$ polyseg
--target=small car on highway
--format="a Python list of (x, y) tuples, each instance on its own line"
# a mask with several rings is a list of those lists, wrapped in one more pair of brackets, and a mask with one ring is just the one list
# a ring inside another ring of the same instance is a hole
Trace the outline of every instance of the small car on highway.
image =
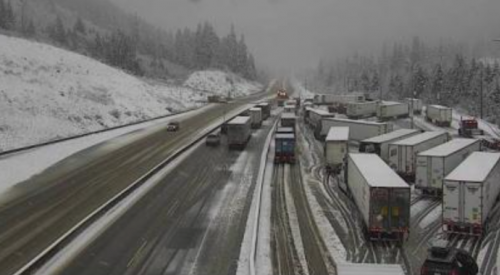
[(421, 269), (421, 275), (476, 275), (478, 272), (478, 267), (475, 261), (467, 251), (458, 249), (451, 247), (447, 247), (445, 242), (439, 242), (429, 249), (428, 255)]
[(220, 145), (221, 141), (221, 131), (219, 130), (216, 131), (208, 135), (206, 139), (206, 144), (207, 146), (211, 146), (215, 147)]
[(180, 128), (180, 123), (176, 121), (175, 121), (168, 123), (167, 127), (167, 131), (170, 132), (175, 132), (179, 130)]

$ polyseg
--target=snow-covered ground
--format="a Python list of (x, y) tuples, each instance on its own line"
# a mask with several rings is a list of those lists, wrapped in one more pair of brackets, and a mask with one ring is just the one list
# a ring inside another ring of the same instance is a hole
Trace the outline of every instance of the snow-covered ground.
[[(17, 38), (0, 35), (0, 151), (27, 146), (61, 138), (99, 130), (185, 110), (201, 106), (206, 99), (207, 93), (200, 90), (209, 90), (213, 93), (224, 94), (227, 85), (215, 80), (226, 78), (226, 74), (219, 72), (196, 72), (190, 77), (185, 86), (175, 86), (163, 84), (155, 84), (106, 65), (88, 57), (48, 45)], [(234, 80), (238, 96), (258, 91), (261, 87), (237, 77), (228, 77)]]
[(254, 82), (250, 82), (240, 77), (230, 73), (226, 73), (219, 71), (201, 71), (193, 73), (185, 82), (184, 86), (192, 89), (214, 94), (227, 96), (228, 94), (234, 98), (248, 95), (262, 90), (262, 86), (258, 83)]
[[(121, 136), (108, 146), (120, 146), (133, 140), (138, 139), (162, 126), (169, 121), (173, 119), (184, 119), (202, 112), (206, 107), (204, 108), (158, 120), (139, 124), (109, 131), (63, 142), (50, 145), (11, 155), (0, 157), (0, 172), (2, 176), (0, 184), (0, 194), (17, 183), (24, 181), (41, 172), (58, 162), (82, 150), (114, 138)], [(134, 134), (125, 135), (132, 132)]]

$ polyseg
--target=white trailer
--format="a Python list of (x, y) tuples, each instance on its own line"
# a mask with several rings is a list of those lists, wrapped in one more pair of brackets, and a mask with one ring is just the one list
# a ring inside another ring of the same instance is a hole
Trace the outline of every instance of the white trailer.
[(359, 152), (370, 153), (374, 153), (380, 156), (385, 162), (389, 162), (389, 144), (400, 140), (405, 139), (418, 134), (421, 133), (419, 130), (413, 129), (399, 129), (392, 132), (385, 134), (373, 137), (373, 138), (366, 139), (360, 142)]
[(413, 114), (421, 114), (423, 106), (423, 103), (421, 99), (413, 98), (406, 98), (405, 100), (408, 105), (410, 109), (410, 113), (412, 113), (413, 110)]
[(347, 103), (346, 116), (351, 119), (355, 119), (371, 117), (376, 115), (377, 111), (377, 107), (378, 101), (369, 101), (367, 102), (363, 102)]
[(291, 127), (295, 129), (296, 121), (296, 116), (292, 113), (283, 113), (281, 117), (281, 126), (284, 127)]
[(380, 102), (377, 106), (377, 112), (376, 114), (378, 119), (383, 121), (391, 119), (408, 117), (409, 115), (409, 107), (407, 103), (403, 103), (390, 101), (382, 101), (384, 102)]
[(369, 138), (387, 133), (393, 131), (393, 125), (389, 123), (374, 122), (370, 121), (359, 120), (355, 120), (336, 118), (326, 118), (321, 121), (320, 127), (315, 128), (315, 135), (317, 139), (323, 140), (326, 136), (330, 127), (349, 127), (349, 135), (350, 140), (359, 141)]
[(386, 239), (405, 240), (409, 233), (410, 221), (410, 199), (411, 193), (410, 186), (402, 179), (378, 156), (374, 154), (349, 154), (346, 172), (347, 186), (360, 212), (370, 239), (382, 240)]
[(252, 128), (257, 129), (261, 127), (262, 123), (262, 109), (260, 108), (252, 108), (248, 111), (250, 111), (250, 116), (252, 121), (251, 124)]
[(336, 266), (337, 271), (336, 275), (403, 275), (405, 274), (401, 265), (397, 264), (381, 264), (359, 263), (337, 263)]
[(322, 120), (326, 118), (331, 118), (335, 117), (335, 114), (329, 112), (324, 110), (319, 109), (309, 108), (310, 109), (306, 109), (306, 114), (305, 119), (307, 123), (311, 125), (313, 129), (315, 129), (319, 127), (321, 123), (321, 119)]
[(389, 165), (400, 175), (407, 180), (414, 181), (417, 155), (419, 153), (449, 141), (450, 138), (448, 132), (438, 131), (429, 131), (431, 132), (426, 132), (389, 144)]
[(352, 93), (348, 94), (319, 94), (314, 96), (314, 101), (313, 99), (314, 104), (319, 105), (327, 105), (339, 103), (360, 102), (364, 102), (365, 98), (363, 94), (355, 93)]
[(442, 195), (443, 182), (444, 178), (473, 152), (481, 150), (481, 141), (476, 139), (455, 139), (448, 142), (418, 154), (417, 158), (415, 187), (422, 190), (424, 194)]
[(444, 230), (450, 232), (478, 235), (483, 233), (491, 211), (495, 204), (500, 191), (500, 153), (474, 152), (445, 178), (444, 182), (443, 193), (442, 218)]
[(439, 105), (428, 105), (426, 108), (426, 120), (431, 122), (441, 127), (449, 127), (451, 126), (452, 118), (452, 109), (448, 107)]
[(338, 173), (342, 168), (346, 160), (347, 154), (349, 151), (349, 127), (331, 127), (325, 140), (324, 149), (324, 154), (326, 162), (326, 168), (328, 172), (333, 173)]
[(240, 150), (244, 149), (246, 145), (251, 137), (251, 118), (247, 116), (238, 116), (233, 119), (227, 123), (227, 135), (228, 145), (229, 149), (240, 149)]

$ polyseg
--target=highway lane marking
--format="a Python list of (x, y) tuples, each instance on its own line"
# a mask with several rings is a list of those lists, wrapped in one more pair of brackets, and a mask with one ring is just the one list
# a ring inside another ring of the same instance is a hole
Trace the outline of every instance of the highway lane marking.
[(137, 260), (141, 255), (144, 249), (148, 242), (146, 239), (139, 248), (134, 254), (132, 258), (129, 261), (127, 265), (127, 268), (129, 268), (134, 265), (135, 265)]

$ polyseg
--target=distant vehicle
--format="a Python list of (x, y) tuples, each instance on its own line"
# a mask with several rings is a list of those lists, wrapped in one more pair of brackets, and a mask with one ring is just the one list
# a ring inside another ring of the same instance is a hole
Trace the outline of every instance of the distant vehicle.
[(295, 136), (292, 132), (292, 134), (275, 134), (275, 163), (286, 163), (295, 164)]
[(354, 120), (338, 118), (325, 118), (321, 120), (320, 126), (316, 127), (314, 133), (315, 137), (319, 140), (324, 140), (326, 137), (331, 126), (332, 127), (350, 127), (349, 136), (350, 140), (356, 141), (360, 141), (365, 139), (392, 132), (394, 126), (390, 123), (384, 122), (378, 122), (359, 120)]
[(423, 103), (421, 99), (411, 98), (406, 98), (405, 100), (407, 103), (410, 109), (410, 114), (412, 111), (412, 107), (413, 109), (413, 114), (421, 114), (423, 106)]
[(209, 146), (213, 146), (215, 147), (220, 145), (221, 141), (221, 132), (220, 130), (216, 130), (216, 131), (208, 135), (206, 139), (206, 145)]
[(419, 153), (417, 157), (416, 168), (415, 188), (422, 190), (423, 194), (428, 194), (436, 196), (442, 196), (443, 182), (445, 177), (463, 161), (473, 152), (481, 150), (481, 141), (476, 139), (471, 139), (457, 138), (433, 148)]
[(345, 163), (349, 149), (349, 127), (331, 127), (327, 136), (325, 140), (324, 148), (324, 152), (326, 163), (326, 169), (328, 173), (337, 174), (341, 172)]
[(480, 135), (484, 135), (484, 131), (480, 129), (479, 128), (477, 119), (473, 118), (465, 118), (465, 119), (461, 117), (460, 119), (458, 133), (460, 136), (468, 138), (472, 138), (474, 136)]
[(167, 127), (167, 131), (171, 132), (175, 132), (179, 130), (180, 130), (180, 122), (175, 121), (171, 121), (173, 122), (168, 123)]
[(481, 138), (483, 146), (486, 148), (497, 151), (500, 151), (500, 140), (492, 137), (488, 137), (484, 136)]
[(295, 133), (295, 129), (292, 127), (278, 127), (276, 130), (276, 134), (291, 134)]
[(347, 186), (362, 217), (368, 237), (372, 240), (386, 240), (403, 241), (407, 239), (410, 231), (410, 199), (411, 193), (410, 186), (402, 179), (378, 156), (374, 154), (354, 154), (352, 153), (348, 155), (347, 168), (345, 171), (345, 179), (347, 179)]
[(416, 161), (418, 153), (440, 145), (449, 141), (450, 137), (448, 133), (443, 131), (429, 131), (431, 132), (426, 132), (389, 144), (389, 165), (401, 176), (406, 180), (413, 182), (415, 177), (416, 167)]
[(271, 116), (271, 105), (269, 103), (265, 102), (264, 103), (260, 103), (255, 107), (261, 108), (262, 110), (262, 120), (265, 120)]
[(246, 146), (251, 137), (251, 118), (246, 116), (238, 116), (227, 123), (227, 135), (228, 145), (229, 149), (243, 150)]
[(295, 129), (297, 119), (295, 115), (291, 113), (283, 113), (281, 117), (281, 122), (280, 120), (281, 126), (282, 127), (291, 127)]
[(431, 122), (436, 125), (442, 127), (449, 127), (451, 126), (452, 116), (452, 109), (448, 107), (439, 105), (428, 105), (426, 111), (426, 120)]
[(468, 252), (451, 247), (447, 247), (446, 242), (439, 242), (428, 250), (428, 255), (421, 268), (421, 275), (474, 275), (478, 274), (478, 265)]
[(360, 141), (359, 152), (366, 153), (374, 153), (380, 156), (385, 162), (389, 162), (389, 144), (397, 141), (411, 137), (420, 133), (420, 131), (415, 129), (399, 129), (394, 131), (367, 139)]
[(343, 104), (351, 102), (364, 102), (365, 98), (363, 94), (355, 93), (349, 93), (347, 94), (319, 94), (314, 96), (313, 103), (317, 105), (326, 105), (343, 103)]
[(385, 102), (381, 102), (377, 105), (377, 109), (376, 113), (377, 117), (380, 121), (384, 121), (392, 119), (403, 118), (405, 118), (409, 116), (409, 107), (407, 103), (403, 103), (390, 101), (383, 101)]
[(278, 106), (283, 107), (285, 105), (285, 101), (288, 100), (289, 97), (287, 91), (283, 89), (279, 89), (277, 93), (277, 102)]
[(376, 101), (369, 101), (367, 102), (366, 102), (347, 103), (346, 114), (349, 119), (357, 119), (371, 117), (376, 115), (378, 102)]
[(479, 236), (483, 234), (487, 222), (500, 193), (500, 153), (474, 152), (464, 161), (458, 166), (444, 179), (442, 212), (443, 231)]
[(255, 107), (250, 109), (249, 109), (251, 120), (252, 120), (251, 125), (253, 129), (258, 129), (261, 127), (263, 118), (262, 109), (260, 108)]

